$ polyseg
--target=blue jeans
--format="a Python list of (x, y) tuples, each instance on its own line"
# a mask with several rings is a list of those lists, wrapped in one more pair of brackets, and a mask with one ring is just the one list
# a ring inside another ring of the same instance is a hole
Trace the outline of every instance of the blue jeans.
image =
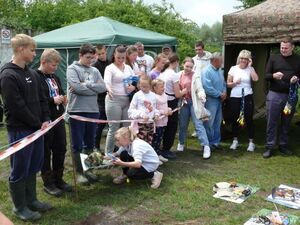
[(215, 98), (207, 97), (207, 100), (205, 104), (206, 109), (208, 109), (210, 111), (211, 115), (211, 119), (204, 123), (206, 130), (210, 146), (211, 145), (216, 145), (220, 144), (221, 140), (221, 132), (222, 112), (222, 103), (220, 99), (219, 98)]
[[(11, 171), (9, 179), (10, 182), (18, 182), (26, 178), (31, 175), (38, 173), (41, 169), (43, 164), (44, 154), (44, 137), (42, 136), (32, 143), (14, 154), (11, 155), (10, 160), (11, 167)], [(12, 143), (25, 137), (35, 132), (31, 130), (24, 130), (22, 131), (8, 131), (9, 143)]]
[[(83, 148), (84, 149), (92, 150), (94, 147), (94, 142), (97, 125), (96, 123), (86, 122), (81, 121), (70, 118), (71, 137), (72, 139), (72, 149), (74, 153), (78, 152), (82, 152)], [(73, 115), (78, 115), (84, 117), (96, 119), (100, 118), (99, 117), (99, 113), (89, 113), (80, 112), (76, 113), (69, 113)]]
[(209, 145), (207, 134), (202, 121), (196, 118), (191, 98), (180, 110), (179, 119), (179, 129), (180, 127), (179, 134), (179, 143), (183, 145), (186, 138), (186, 134), (190, 119), (191, 117), (195, 128), (196, 132), (200, 143), (202, 146)]

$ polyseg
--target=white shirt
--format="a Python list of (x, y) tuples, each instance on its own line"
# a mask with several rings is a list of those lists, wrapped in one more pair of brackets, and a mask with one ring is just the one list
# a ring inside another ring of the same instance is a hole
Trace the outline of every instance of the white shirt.
[[(151, 56), (144, 54), (144, 56), (140, 57), (138, 56), (136, 59), (137, 64), (138, 64), (141, 71), (146, 72), (146, 74), (150, 74), (149, 73), (151, 70), (153, 66), (154, 60)], [(146, 67), (142, 66), (143, 63), (144, 65), (145, 63)]]
[(201, 57), (200, 57), (197, 55), (193, 57), (194, 62), (194, 66), (193, 70), (194, 70), (196, 74), (201, 74), (201, 70), (202, 72), (203, 70), (206, 66), (210, 64), (210, 61), (211, 53), (207, 51), (204, 51), (204, 55)]
[(251, 94), (253, 94), (253, 91), (251, 85), (251, 75), (252, 69), (249, 67), (242, 69), (238, 66), (240, 65), (236, 65), (231, 67), (228, 73), (230, 75), (233, 77), (233, 82), (235, 82), (239, 79), (241, 79), (241, 83), (233, 87), (231, 91), (230, 97), (238, 97), (238, 98), (242, 97), (242, 88), (244, 88), (244, 96)]
[(109, 87), (112, 91), (114, 95), (128, 96), (123, 80), (129, 77), (130, 76), (135, 76), (134, 72), (133, 71), (130, 66), (124, 64), (124, 71), (122, 71), (117, 67), (116, 67), (114, 63), (113, 63), (106, 67), (104, 74), (104, 81), (106, 85), (106, 87)]
[(174, 88), (174, 84), (177, 82), (179, 82), (180, 74), (175, 72), (173, 69), (167, 68), (164, 72), (160, 74), (158, 78), (163, 80), (165, 83), (165, 92), (168, 96), (168, 101), (174, 100), (176, 98), (175, 95)]

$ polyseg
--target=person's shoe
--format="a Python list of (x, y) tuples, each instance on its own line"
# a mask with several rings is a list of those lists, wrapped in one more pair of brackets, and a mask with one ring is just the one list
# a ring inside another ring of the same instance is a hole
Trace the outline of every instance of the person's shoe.
[(198, 137), (197, 136), (197, 135), (196, 131), (194, 131), (191, 136), (194, 138)]
[(177, 147), (177, 151), (184, 151), (184, 146), (185, 145), (178, 143)]
[(163, 178), (163, 173), (159, 172), (160, 171), (156, 171), (155, 170), (154, 175), (152, 179), (152, 183), (151, 187), (152, 189), (156, 189), (160, 186), (162, 178)]
[(99, 177), (92, 172), (92, 171), (89, 170), (84, 172), (84, 176), (88, 179), (88, 181), (92, 183), (95, 182), (99, 181)]
[(49, 185), (44, 185), (44, 188), (43, 188), (46, 193), (53, 196), (58, 197), (62, 195), (63, 193), (63, 191), (55, 186), (54, 184), (47, 184)]
[(19, 217), (21, 220), (26, 221), (33, 221), (37, 220), (41, 218), (41, 214), (39, 212), (33, 211), (26, 207), (23, 208), (18, 210), (14, 208), (13, 211), (17, 217)]
[(159, 162), (159, 166), (163, 165), (163, 163), (160, 159)]
[(28, 208), (33, 211), (44, 212), (48, 211), (54, 208), (53, 207), (53, 206), (47, 203), (40, 202), (39, 200), (36, 200), (34, 201), (29, 204), (28, 203)]
[(56, 187), (60, 189), (64, 192), (72, 192), (73, 190), (72, 186), (67, 183), (62, 179), (58, 181), (56, 181), (55, 185), (56, 183)]
[(220, 145), (214, 144), (211, 146), (214, 150), (223, 150), (223, 149)]
[(168, 162), (168, 159), (164, 157), (161, 155), (158, 156), (160, 161), (164, 162)]
[(255, 148), (255, 144), (253, 142), (249, 142), (249, 144), (247, 150), (249, 152), (254, 152)]
[(177, 159), (176, 154), (169, 150), (165, 150), (167, 151), (161, 151), (161, 155), (165, 158), (170, 159), (176, 159), (176, 157)]
[(203, 158), (205, 159), (209, 159), (211, 156), (211, 151), (209, 146), (204, 146), (203, 153)]
[(293, 152), (290, 150), (285, 146), (279, 146), (279, 149), (280, 153), (281, 153), (288, 156), (293, 155)]
[(128, 177), (124, 174), (121, 175), (113, 179), (113, 183), (116, 184), (121, 184), (125, 183), (125, 182), (127, 178)]
[(272, 154), (272, 149), (268, 148), (266, 148), (266, 150), (263, 154), (263, 158), (270, 158), (271, 157), (273, 153)]
[(76, 176), (76, 180), (78, 184), (88, 185), (89, 183), (88, 179), (83, 174), (77, 173)]
[(233, 141), (230, 147), (231, 150), (236, 150), (239, 145), (239, 144), (237, 140), (233, 140)]

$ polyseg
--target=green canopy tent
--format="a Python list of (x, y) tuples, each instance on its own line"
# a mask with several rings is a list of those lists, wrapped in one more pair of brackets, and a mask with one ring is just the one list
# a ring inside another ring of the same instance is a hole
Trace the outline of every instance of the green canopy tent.
[(119, 22), (106, 17), (100, 17), (89, 20), (68, 26), (45, 33), (35, 36), (34, 39), (37, 44), (37, 56), (31, 67), (37, 68), (40, 56), (44, 48), (54, 48), (59, 51), (62, 57), (62, 61), (58, 69), (58, 75), (62, 82), (64, 89), (66, 88), (66, 77), (65, 75), (67, 66), (73, 63), (73, 61), (78, 60), (78, 51), (80, 46), (85, 43), (90, 43), (94, 45), (101, 44), (108, 46), (108, 55), (111, 55), (114, 47), (120, 44), (127, 45), (133, 44), (139, 41), (143, 43), (146, 49), (156, 52), (160, 50), (162, 45), (168, 44), (175, 48), (177, 43), (176, 38), (140, 28)]
[(269, 57), (271, 48), (278, 44), (282, 38), (288, 35), (298, 42), (300, 41), (300, 0), (267, 0), (253, 7), (226, 15), (223, 16), (223, 36), (225, 44), (225, 59), (224, 68), (225, 74), (227, 74), (231, 66), (236, 64), (236, 60), (239, 53), (242, 49), (247, 49), (251, 51), (253, 56), (254, 66), (259, 76), (260, 81), (253, 85), (254, 89), (254, 96), (256, 116), (264, 115), (265, 98), (267, 87), (265, 80), (264, 82), (265, 65)]

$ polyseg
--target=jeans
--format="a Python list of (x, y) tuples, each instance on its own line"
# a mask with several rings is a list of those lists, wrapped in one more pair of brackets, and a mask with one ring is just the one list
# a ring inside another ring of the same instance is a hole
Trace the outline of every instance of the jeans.
[[(97, 124), (95, 123), (81, 121), (70, 118), (71, 137), (72, 143), (72, 149), (74, 153), (80, 152), (84, 149), (91, 150), (93, 150), (94, 146), (94, 141)], [(69, 114), (76, 115), (77, 115), (89, 118), (98, 119), (99, 117), (99, 113), (89, 113), (80, 112), (76, 113), (71, 113)]]
[(211, 145), (216, 145), (220, 144), (221, 138), (221, 132), (222, 112), (222, 103), (220, 99), (218, 98), (213, 98), (208, 96), (205, 105), (206, 109), (210, 111), (211, 115), (211, 116), (210, 120), (209, 120), (204, 123), (206, 130), (210, 146)]
[(202, 120), (197, 119), (194, 110), (191, 98), (180, 110), (179, 119), (179, 129), (180, 127), (179, 134), (179, 143), (183, 145), (185, 141), (187, 129), (189, 124), (190, 119), (191, 117), (200, 143), (201, 146), (209, 145), (209, 143), (206, 131), (204, 126)]

